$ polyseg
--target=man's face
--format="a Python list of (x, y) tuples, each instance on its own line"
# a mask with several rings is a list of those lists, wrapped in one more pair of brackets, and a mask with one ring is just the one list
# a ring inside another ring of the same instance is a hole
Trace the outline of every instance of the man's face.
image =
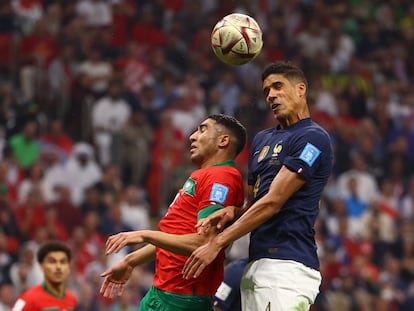
[(304, 94), (306, 89), (305, 83), (293, 83), (291, 82), (281, 74), (271, 74), (263, 81), (263, 85), (262, 87), (265, 98), (276, 119), (283, 123), (283, 120), (292, 119), (299, 110), (300, 110), (303, 103)]
[(59, 251), (51, 252), (46, 256), (44, 260), (41, 264), (41, 267), (44, 273), (45, 279), (48, 283), (57, 284), (62, 283), (66, 281), (69, 275), (70, 271), (70, 265), (69, 260), (65, 252)]
[(207, 119), (200, 124), (195, 132), (189, 138), (191, 143), (190, 150), (190, 157), (193, 162), (194, 163), (200, 166), (215, 155), (219, 149), (218, 140), (220, 133), (220, 128), (213, 119)]

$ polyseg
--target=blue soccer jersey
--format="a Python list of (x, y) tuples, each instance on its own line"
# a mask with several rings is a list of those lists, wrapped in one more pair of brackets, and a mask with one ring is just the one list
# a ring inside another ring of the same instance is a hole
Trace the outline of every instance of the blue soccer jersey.
[(249, 160), (249, 167), (248, 184), (253, 186), (253, 196), (250, 200), (252, 204), (266, 194), (272, 181), (283, 165), (305, 178), (306, 183), (295, 193), (288, 200), (277, 214), (251, 233), (249, 253), (250, 260), (255, 260), (261, 258), (269, 258), (289, 260), (293, 260), (315, 269), (319, 270), (319, 261), (317, 257), (316, 246), (314, 238), (314, 226), (319, 210), (319, 202), (320, 196), (331, 172), (333, 161), (333, 152), (330, 138), (327, 132), (309, 118), (300, 121), (287, 128), (274, 128), (265, 130), (257, 134), (252, 143)]

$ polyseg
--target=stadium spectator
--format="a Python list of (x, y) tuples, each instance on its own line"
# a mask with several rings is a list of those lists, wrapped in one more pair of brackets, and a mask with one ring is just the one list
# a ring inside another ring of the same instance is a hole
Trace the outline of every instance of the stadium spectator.
[(107, 90), (111, 80), (113, 76), (113, 65), (109, 62), (103, 58), (101, 50), (97, 46), (92, 46), (86, 53), (86, 59), (79, 64), (78, 74), (82, 74), (85, 80), (86, 85), (95, 98), (98, 98), (104, 95)]
[(147, 199), (146, 193), (143, 187), (138, 187), (135, 185), (127, 185), (121, 194), (120, 201), (121, 216), (123, 223), (128, 226), (134, 230), (139, 230), (150, 229), (150, 220), (149, 215), (150, 207), (149, 203)]
[(33, 120), (28, 120), (23, 126), (22, 130), (9, 138), (9, 144), (12, 150), (14, 156), (20, 168), (25, 169), (30, 168), (39, 157), (40, 153), (40, 145), (38, 139), (39, 132), (39, 128), (37, 122)]
[(0, 284), (0, 311), (6, 311), (11, 310), (17, 298), (13, 284), (12, 284), (8, 282), (4, 282)]
[(65, 177), (65, 183), (70, 189), (73, 204), (79, 205), (83, 202), (86, 189), (100, 180), (102, 175), (102, 169), (96, 161), (94, 155), (95, 153), (93, 148), (90, 144), (83, 142), (77, 142), (75, 145), (72, 153), (64, 167), (63, 173)]
[(122, 181), (126, 184), (132, 184), (138, 187), (144, 186), (151, 164), (151, 151), (154, 141), (154, 132), (148, 120), (144, 111), (140, 108), (136, 108), (131, 113), (129, 119), (119, 132), (116, 137), (118, 148), (118, 154), (117, 159), (120, 166)]
[(114, 161), (116, 157), (115, 153), (117, 149), (116, 140), (119, 133), (126, 125), (131, 115), (131, 108), (127, 101), (123, 96), (124, 88), (121, 81), (116, 80), (112, 80), (109, 84), (107, 92), (103, 97), (97, 100), (93, 105), (91, 114), (91, 118), (93, 135), (93, 139), (96, 147), (99, 163), (104, 166)]
[(110, 26), (112, 19), (112, 9), (111, 4), (105, 1), (99, 0), (81, 0), (76, 3), (76, 13), (81, 16), (85, 18), (86, 24), (90, 27), (101, 27)]

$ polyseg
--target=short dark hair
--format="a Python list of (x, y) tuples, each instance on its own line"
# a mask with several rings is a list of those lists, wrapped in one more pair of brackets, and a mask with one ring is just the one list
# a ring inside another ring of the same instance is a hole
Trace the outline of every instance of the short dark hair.
[(299, 67), (288, 61), (282, 61), (278, 62), (272, 63), (266, 67), (262, 73), (261, 80), (262, 78), (262, 83), (269, 75), (274, 74), (280, 74), (292, 82), (302, 82), (306, 84), (306, 87), (308, 87), (308, 83), (304, 73)]
[(236, 138), (236, 155), (237, 155), (244, 149), (246, 142), (246, 136), (247, 136), (245, 127), (241, 124), (241, 122), (232, 116), (223, 114), (214, 114), (207, 117), (210, 119), (215, 120), (217, 124), (219, 124), (223, 126), (230, 131), (232, 135)]
[(68, 259), (68, 261), (70, 261), (72, 257), (71, 249), (65, 244), (59, 241), (49, 241), (51, 242), (47, 242), (40, 247), (37, 253), (37, 259), (39, 263), (42, 263), (47, 255), (51, 252), (56, 252), (60, 251), (65, 253)]

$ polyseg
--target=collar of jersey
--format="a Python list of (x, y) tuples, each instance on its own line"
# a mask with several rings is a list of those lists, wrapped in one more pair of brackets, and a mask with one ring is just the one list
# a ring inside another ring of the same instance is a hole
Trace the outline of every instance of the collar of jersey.
[(46, 282), (44, 280), (41, 285), (49, 294), (55, 297), (60, 298), (64, 298), (66, 295), (66, 290), (65, 288), (64, 292), (62, 296), (60, 296), (50, 290), (47, 286)]
[(311, 123), (312, 119), (309, 117), (307, 118), (302, 119), (295, 123), (287, 127), (283, 128), (280, 127), (280, 125), (277, 125), (276, 129), (279, 130), (283, 130), (290, 129), (298, 127), (302, 127), (306, 125)]
[(236, 166), (234, 160), (226, 160), (226, 161), (212, 165), (215, 166), (231, 166), (235, 167)]

